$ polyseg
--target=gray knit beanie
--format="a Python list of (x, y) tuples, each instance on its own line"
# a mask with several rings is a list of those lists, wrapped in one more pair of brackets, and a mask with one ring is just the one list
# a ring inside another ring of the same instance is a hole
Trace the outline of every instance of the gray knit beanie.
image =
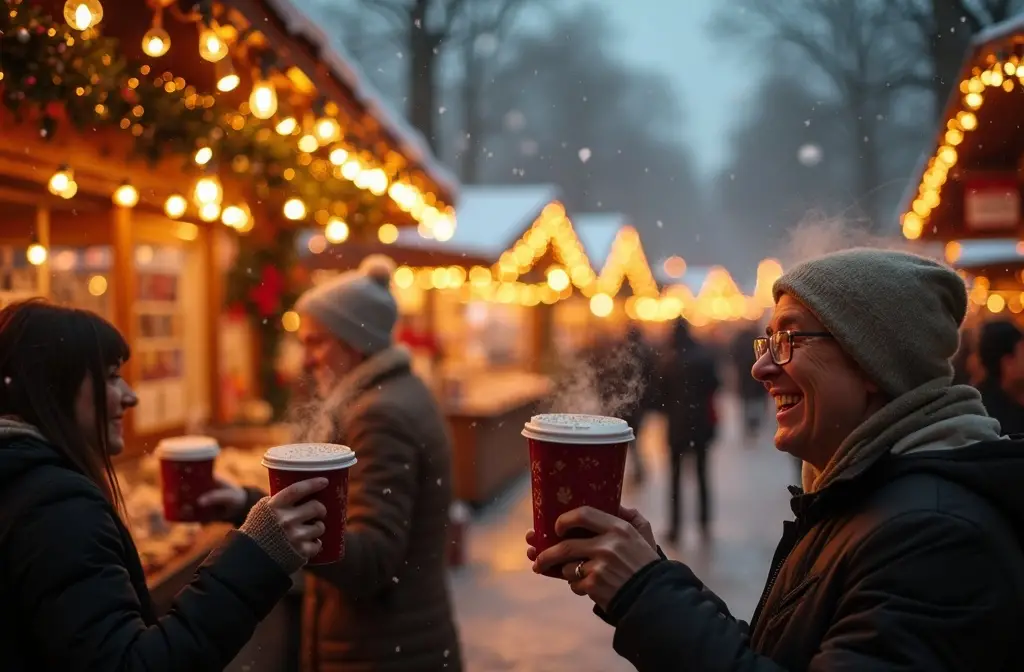
[(953, 379), (951, 360), (958, 348), (960, 326), (966, 314), (967, 298), (964, 282), (952, 269), (938, 262), (909, 253), (877, 249), (853, 248), (812, 259), (790, 268), (774, 284), (773, 293), (776, 303), (783, 293), (792, 296), (814, 313), (843, 349), (884, 392), (895, 398), (929, 381), (940, 378)]
[(365, 355), (372, 355), (389, 347), (392, 342), (392, 332), (397, 321), (398, 313), (396, 301), (390, 291), (390, 280), (395, 265), (389, 258), (382, 255), (372, 255), (364, 259), (358, 270), (350, 271), (306, 291), (295, 304), (295, 311), (312, 316), (337, 338)]

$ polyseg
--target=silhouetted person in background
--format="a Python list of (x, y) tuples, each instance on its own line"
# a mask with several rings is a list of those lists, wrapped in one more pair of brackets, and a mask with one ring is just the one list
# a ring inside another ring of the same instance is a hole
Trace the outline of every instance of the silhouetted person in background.
[(665, 536), (669, 544), (677, 544), (681, 535), (682, 512), (681, 483), (682, 462), (685, 455), (692, 455), (695, 461), (699, 495), (699, 522), (705, 539), (710, 536), (711, 497), (707, 471), (707, 451), (716, 434), (718, 420), (713, 399), (720, 383), (713, 354), (693, 338), (685, 321), (680, 320), (675, 323), (667, 354), (661, 364), (660, 385), (668, 433), (667, 440), (671, 463), (669, 496), (670, 524)]
[(756, 447), (755, 443), (749, 440), (756, 436), (766, 415), (766, 392), (762, 383), (753, 378), (750, 373), (754, 358), (753, 343), (755, 338), (764, 335), (757, 330), (757, 325), (752, 323), (740, 331), (733, 340), (731, 350), (731, 358), (737, 374), (737, 392), (742, 403), (744, 427), (748, 439), (747, 446)]
[(1024, 357), (1024, 334), (1010, 321), (994, 321), (982, 325), (978, 343), (978, 355), (985, 374), (984, 380), (978, 387), (989, 415), (998, 420), (1004, 435), (1024, 433)]

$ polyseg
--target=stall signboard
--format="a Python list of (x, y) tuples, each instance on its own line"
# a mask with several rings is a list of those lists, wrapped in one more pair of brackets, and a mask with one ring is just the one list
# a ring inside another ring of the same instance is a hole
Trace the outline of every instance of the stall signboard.
[(968, 230), (989, 232), (1000, 231), (1012, 231), (1016, 229), (1020, 220), (1020, 189), (1015, 176), (1000, 176), (974, 177), (965, 182), (964, 203), (964, 224)]

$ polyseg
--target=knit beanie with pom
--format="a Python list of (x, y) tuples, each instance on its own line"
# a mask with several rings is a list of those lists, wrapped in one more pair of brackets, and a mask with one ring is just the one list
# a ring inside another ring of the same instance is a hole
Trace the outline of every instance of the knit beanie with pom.
[(390, 281), (395, 265), (391, 259), (382, 255), (372, 255), (365, 258), (357, 270), (344, 273), (305, 292), (296, 303), (295, 310), (302, 315), (310, 315), (338, 339), (365, 355), (373, 355), (392, 346), (392, 333), (398, 318), (397, 304), (390, 290)]
[(959, 328), (965, 317), (968, 298), (963, 280), (948, 266), (915, 254), (880, 249), (854, 248), (810, 259), (787, 270), (774, 284), (773, 292), (776, 303), (782, 294), (789, 294), (809, 309), (867, 375), (893, 399), (923, 384), (936, 379), (952, 379), (951, 359), (959, 347)]

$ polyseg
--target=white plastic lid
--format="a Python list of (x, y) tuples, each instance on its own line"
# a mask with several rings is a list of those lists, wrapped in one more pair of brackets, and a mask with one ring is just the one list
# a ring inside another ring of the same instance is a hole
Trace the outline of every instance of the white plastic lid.
[(267, 450), (262, 460), (262, 466), (283, 471), (331, 471), (353, 466), (357, 461), (354, 453), (350, 448), (341, 445), (324, 443), (300, 443), (275, 446)]
[(219, 442), (213, 437), (187, 435), (186, 436), (172, 437), (161, 440), (157, 445), (156, 454), (159, 458), (171, 461), (199, 461), (213, 459), (217, 457), (220, 451)]
[(580, 414), (543, 414), (534, 416), (525, 425), (522, 435), (530, 439), (567, 444), (615, 444), (634, 441), (634, 432), (625, 420), (604, 416)]

